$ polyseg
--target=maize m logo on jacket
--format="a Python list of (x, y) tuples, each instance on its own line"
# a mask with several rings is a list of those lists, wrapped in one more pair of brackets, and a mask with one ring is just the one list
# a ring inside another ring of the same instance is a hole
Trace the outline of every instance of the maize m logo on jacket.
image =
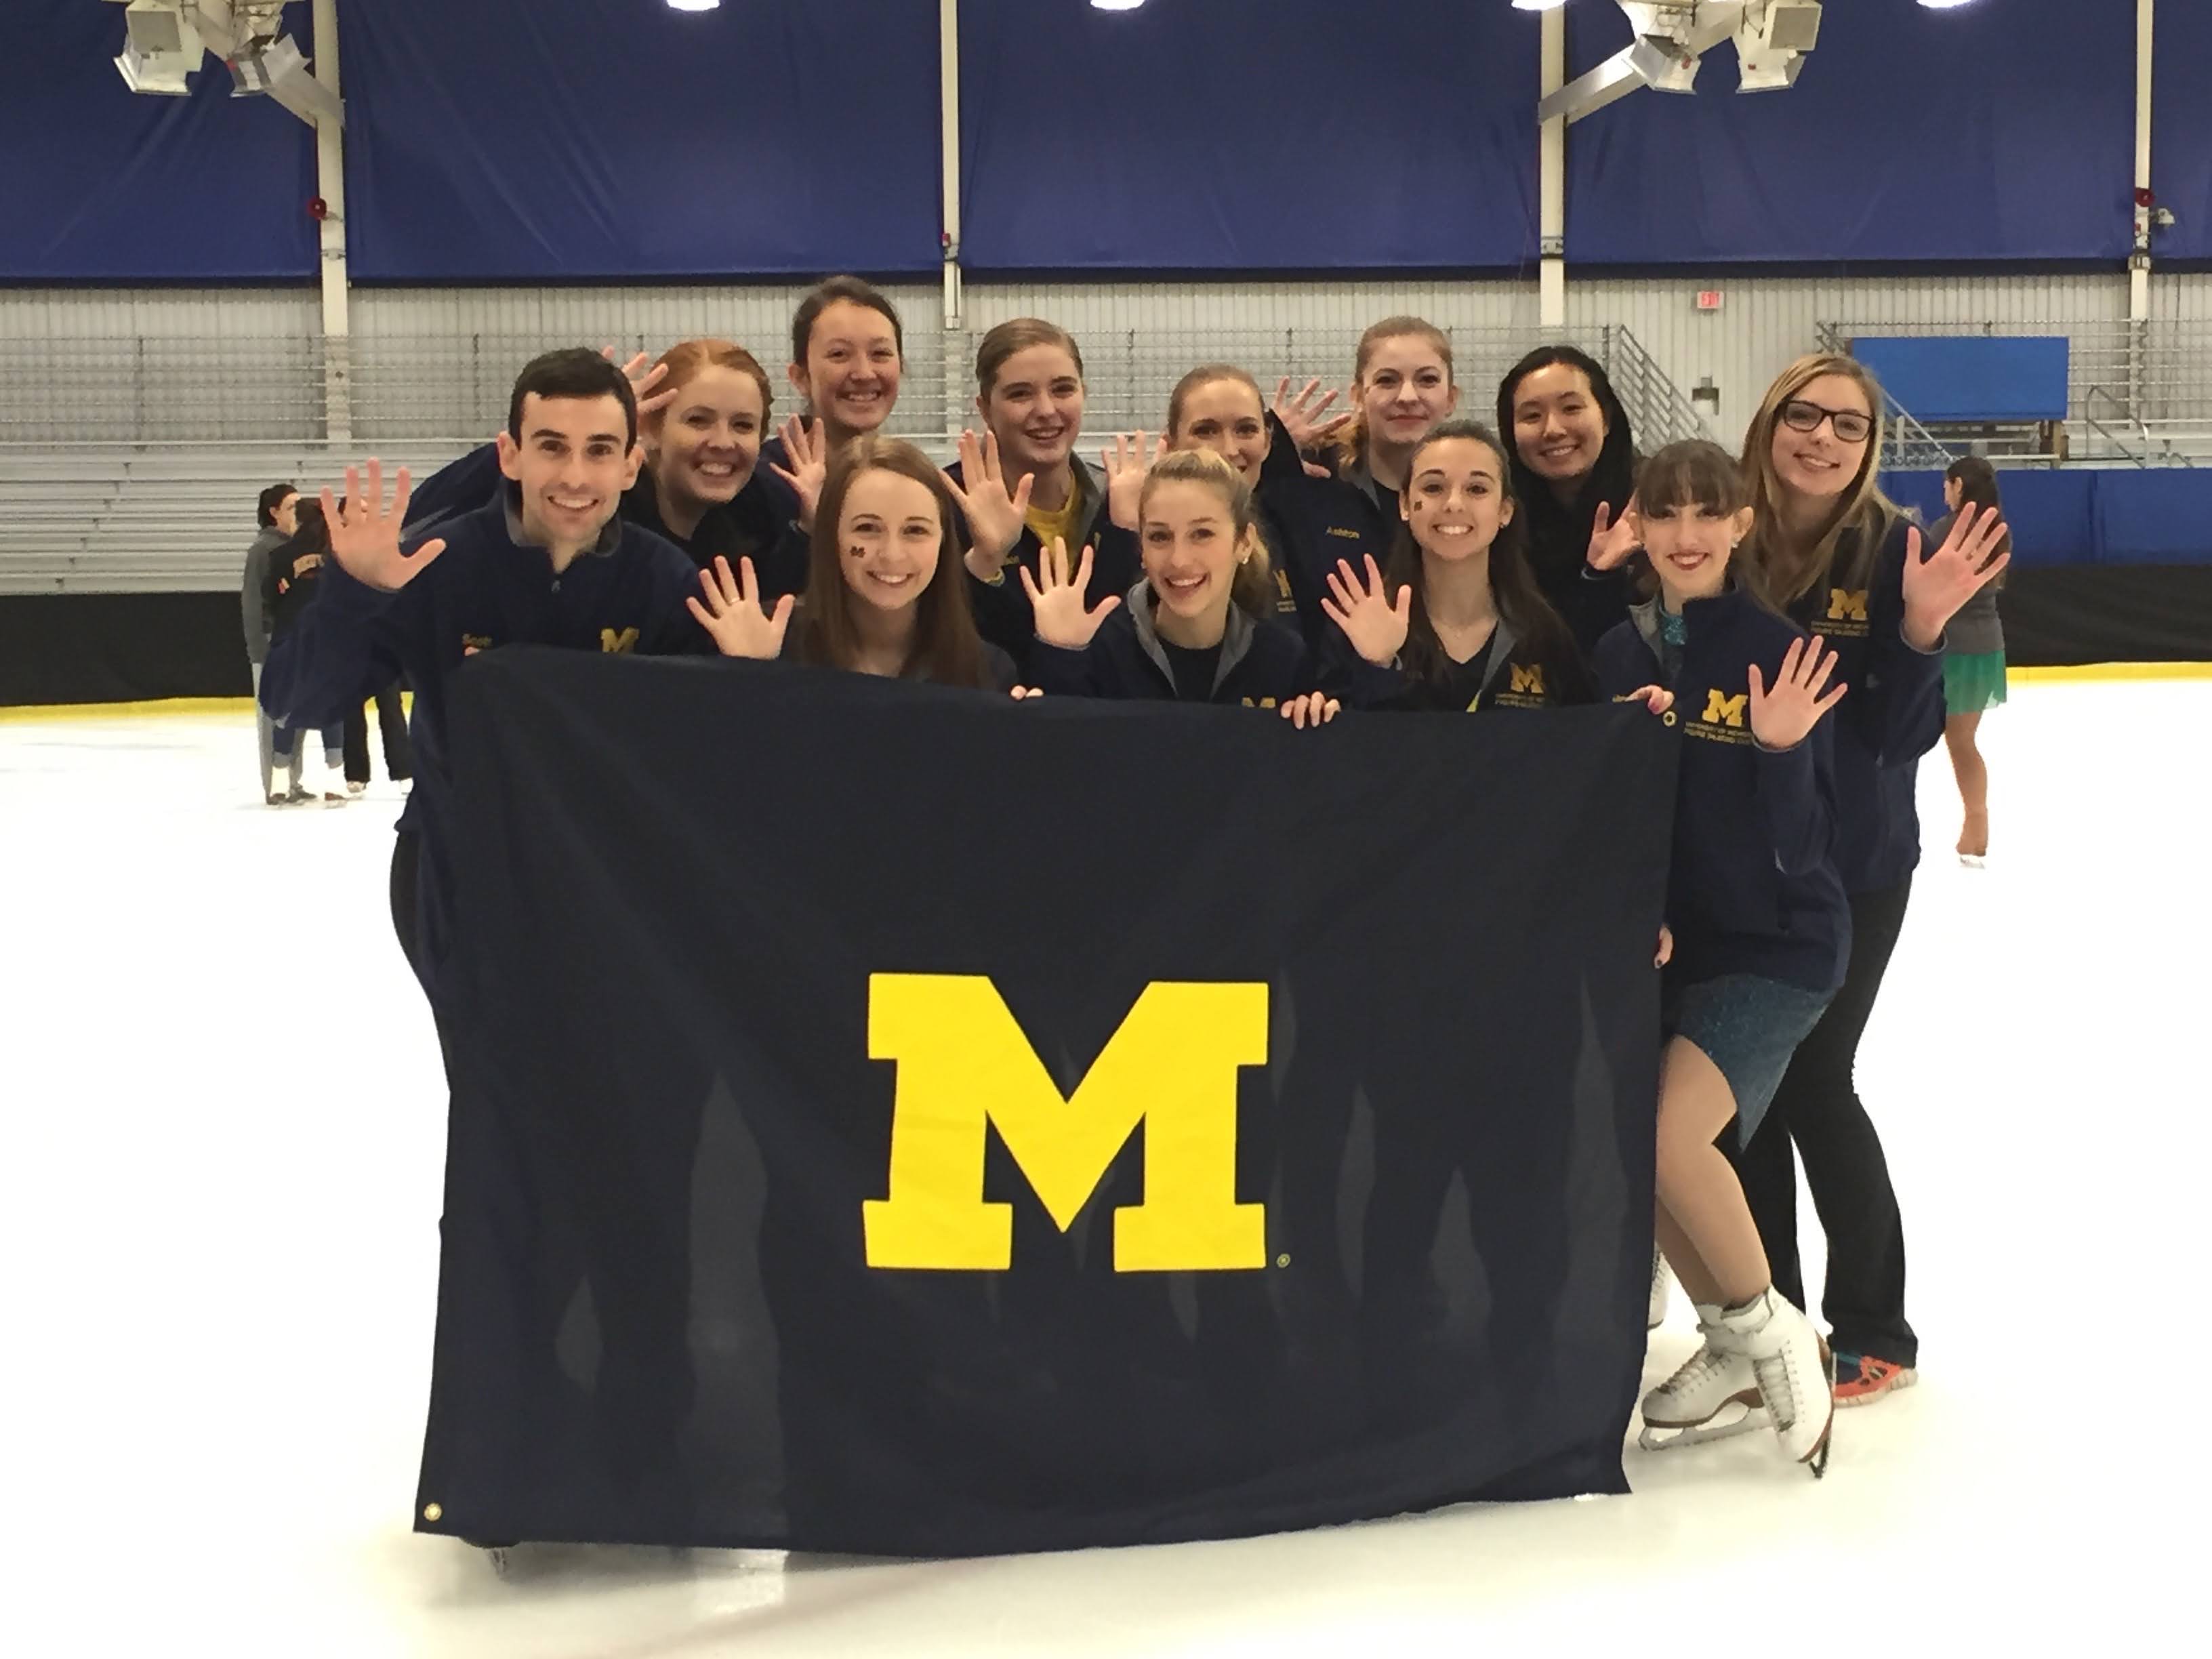
[(862, 1204), (866, 1261), (871, 1268), (1005, 1271), (1012, 1265), (1012, 1206), (983, 1197), (988, 1130), (994, 1128), (1057, 1227), (1069, 1229), (1139, 1124), (1145, 1126), (1142, 1203), (1116, 1208), (1111, 1223), (1116, 1272), (1239, 1270), (1266, 1266), (1265, 1206), (1236, 1201), (1238, 1070), (1267, 1061), (1269, 993), (1265, 983), (1156, 982), (1147, 986), (1071, 1095), (1063, 1096), (990, 980), (975, 975), (874, 974), (869, 980), (869, 1055), (897, 1065), (887, 1198)]
[(1752, 739), (1747, 726), (1748, 691), (1730, 693), (1717, 688), (1708, 688), (1702, 714), (1685, 725), (1685, 735), (1732, 744), (1748, 744)]
[(1869, 633), (1869, 591), (1832, 587), (1829, 591), (1825, 617), (1816, 630), (1831, 637), (1862, 638)]

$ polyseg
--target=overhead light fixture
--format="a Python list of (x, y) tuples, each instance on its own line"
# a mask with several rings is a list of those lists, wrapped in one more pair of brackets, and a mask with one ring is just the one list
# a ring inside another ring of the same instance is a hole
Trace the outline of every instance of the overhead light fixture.
[(1806, 56), (1816, 47), (1823, 11), (1819, 0), (1769, 0), (1765, 6), (1747, 5), (1735, 38), (1740, 68), (1739, 91), (1746, 93), (1784, 89), (1795, 85)]
[(681, 11), (696, 13), (709, 11), (719, 9), (720, 0), (666, 0), (669, 8)]
[(112, 61), (131, 92), (165, 95), (186, 95), (191, 92), (189, 76), (198, 70), (205, 50), (198, 30), (173, 0), (131, 0), (126, 9), (126, 41), (124, 52)]
[(1092, 8), (1102, 11), (1115, 12), (1130, 11), (1139, 9), (1145, 3), (1145, 0), (1089, 0)]
[(1514, 9), (1528, 11), (1537, 12), (1556, 9), (1565, 3), (1565, 0), (1510, 0)]
[(1971, 0), (1918, 0), (1918, 3), (1924, 8), (1934, 9), (1954, 9), (1971, 3)]

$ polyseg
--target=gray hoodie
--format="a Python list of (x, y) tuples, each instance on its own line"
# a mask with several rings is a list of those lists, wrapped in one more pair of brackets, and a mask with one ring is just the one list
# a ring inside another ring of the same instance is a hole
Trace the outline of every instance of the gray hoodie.
[(289, 539), (282, 532), (271, 527), (262, 529), (250, 546), (246, 559), (241, 594), (243, 629), (249, 662), (257, 666), (264, 665), (270, 645), (270, 624), (265, 611), (264, 592), (270, 554)]

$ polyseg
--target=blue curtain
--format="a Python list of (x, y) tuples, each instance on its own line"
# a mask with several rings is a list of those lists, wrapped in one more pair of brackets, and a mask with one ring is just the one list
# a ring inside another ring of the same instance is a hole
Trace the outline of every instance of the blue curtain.
[(210, 57), (189, 98), (132, 94), (112, 64), (125, 45), (124, 9), (91, 0), (7, 0), (7, 50), (0, 54), (0, 282), (258, 281), (309, 277), (317, 267), (317, 234), (305, 206), (316, 190), (311, 129), (264, 98), (232, 100), (228, 72)]
[[(1832, 0), (1796, 87), (1784, 92), (1737, 95), (1733, 48), (1709, 52), (1693, 97), (1640, 90), (1569, 129), (1568, 257), (1589, 264), (2124, 258), (2130, 246), (2135, 58), (2133, 8), (2123, 0), (1996, 0), (1954, 10), (1930, 11), (1909, 0)], [(1571, 9), (1571, 76), (1593, 66), (1630, 41), (1624, 13), (1587, 0)], [(2168, 79), (2202, 78), (2208, 56), (2173, 58), (2161, 38), (2161, 55), (2181, 65)], [(2197, 12), (2200, 0), (2188, 0), (2160, 11)]]
[(1534, 258), (1538, 24), (1495, 0), (1162, 0), (1130, 13), (1101, 13), (1082, 0), (962, 0), (964, 257), (976, 270), (1311, 270), (1395, 266), (1509, 267)]
[(354, 270), (367, 280), (574, 280), (934, 270), (939, 256), (938, 9), (933, 0), (742, 1), (705, 14), (678, 13), (653, 0), (434, 0), (434, 3), (348, 6), (343, 15)]
[(2204, 0), (2169, 0), (2157, 8), (2154, 41), (2153, 105), (2153, 185), (2159, 199), (2176, 214), (2176, 225), (2154, 234), (2154, 250), (2160, 258), (2212, 261), (2212, 6)]

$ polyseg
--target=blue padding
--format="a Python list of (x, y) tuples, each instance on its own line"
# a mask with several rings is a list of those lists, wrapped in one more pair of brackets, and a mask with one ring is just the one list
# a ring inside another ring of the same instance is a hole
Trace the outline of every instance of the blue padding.
[[(1725, 44), (1705, 55), (1694, 96), (1638, 90), (1571, 126), (1568, 144), (1566, 254), (1571, 264), (2122, 259), (2130, 245), (2135, 60), (2132, 9), (2112, 0), (2011, 0), (1931, 11), (1911, 0), (1850, 0), (1825, 7), (1818, 44), (1790, 90), (1738, 95), (1735, 54)], [(1631, 29), (1618, 7), (1604, 3), (1569, 6), (1570, 74), (1581, 74), (1631, 42)], [(2160, 8), (2158, 54), (2176, 100), (2203, 108), (2205, 51), (2191, 56), (2167, 45), (2168, 14), (2212, 11), (2203, 0)], [(1504, 4), (1468, 4), (1468, 10), (1507, 12)], [(2193, 17), (2180, 30), (2204, 38)]]
[[(2013, 536), (2015, 562), (2022, 568), (2075, 564), (2212, 564), (2212, 469), (2121, 468), (2004, 469), (1998, 475), (2006, 520)], [(1919, 510), (1929, 526), (1943, 514), (1940, 471), (1900, 471), (1884, 474), (1881, 484), (1894, 501)]]
[(344, 12), (349, 175), (355, 274), (374, 280), (611, 280), (732, 275), (817, 276), (842, 269), (879, 275), (939, 267), (938, 7), (929, 0), (806, 0), (800, 4), (738, 3), (705, 13), (680, 13), (654, 0), (439, 1), (349, 7)]
[(960, 9), (965, 256), (975, 270), (1227, 270), (1510, 266), (1535, 259), (1540, 29), (1534, 19), (1496, 0), (1180, 0), (1109, 14), (1075, 0), (963, 0)]
[(1852, 355), (1872, 369), (1891, 397), (1922, 422), (2063, 420), (2067, 416), (2069, 342), (2065, 337), (1859, 337), (1851, 342)]
[[(306, 208), (316, 191), (313, 131), (268, 98), (232, 99), (230, 76), (219, 60), (205, 58), (189, 97), (132, 94), (112, 64), (125, 42), (124, 8), (88, 0), (5, 0), (7, 51), (0, 53), (0, 282), (261, 281), (307, 278), (317, 270), (318, 231)], [(295, 8), (288, 22), (307, 46), (306, 8)]]

